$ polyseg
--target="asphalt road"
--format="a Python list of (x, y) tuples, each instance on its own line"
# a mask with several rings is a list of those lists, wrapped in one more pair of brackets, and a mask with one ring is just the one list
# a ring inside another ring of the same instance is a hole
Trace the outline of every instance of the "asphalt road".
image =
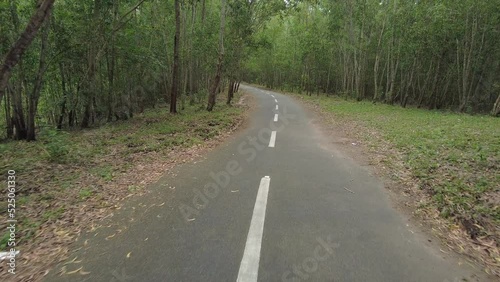
[[(74, 246), (82, 248), (69, 258), (75, 262), (58, 265), (47, 277), (47, 281), (284, 281), (459, 281), (472, 276), (473, 270), (467, 264), (459, 265), (455, 256), (447, 257), (423, 235), (414, 231), (407, 219), (392, 207), (382, 183), (370, 174), (368, 170), (336, 151), (320, 146), (326, 138), (311, 125), (311, 115), (291, 98), (280, 94), (247, 86), (241, 87), (256, 97), (257, 108), (252, 115), (248, 128), (208, 155), (204, 160), (179, 167), (175, 177), (167, 175), (151, 188), (151, 193), (128, 202), (111, 220), (111, 227), (84, 234)], [(57, 274), (62, 267), (66, 274)]]

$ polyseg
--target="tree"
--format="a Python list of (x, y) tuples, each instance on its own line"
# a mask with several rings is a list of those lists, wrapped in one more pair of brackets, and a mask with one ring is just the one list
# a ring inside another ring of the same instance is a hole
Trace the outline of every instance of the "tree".
[(273, 15), (254, 36), (255, 42), (249, 59), (245, 61), (245, 80), (260, 83), (270, 87), (294, 89), (310, 94), (314, 91), (331, 93), (360, 100), (398, 104), (404, 107), (411, 105), (433, 109), (447, 108), (465, 112), (490, 113), (500, 92), (500, 22), (498, 1), (492, 0), (478, 2), (473, 0), (457, 1), (367, 1), (363, 0), (333, 1), (290, 1), (283, 13)]
[(221, 10), (220, 21), (219, 44), (219, 53), (217, 67), (215, 75), (212, 86), (209, 93), (207, 111), (212, 111), (215, 105), (216, 101), (216, 93), (220, 83), (222, 72), (223, 63), (224, 57), (224, 44), (225, 22), (225, 10), (226, 0), (221, 0)]
[[(165, 1), (127, 0), (58, 1), (50, 16), (50, 22), (39, 16), (48, 11), (52, 1), (23, 1), (9, 0), (0, 4), (0, 52), (7, 63), (2, 65), (2, 77), (4, 85), (0, 90), (4, 101), (0, 110), (0, 128), (6, 128), (0, 134), (0, 138), (24, 140), (34, 140), (37, 134), (51, 128), (62, 130), (97, 127), (105, 123), (132, 118), (137, 113), (141, 113), (148, 107), (156, 107), (162, 99), (170, 105), (172, 113), (177, 111), (177, 100), (181, 99), (183, 109), (188, 96), (188, 107), (207, 107), (207, 94), (221, 92), (224, 84), (234, 86), (227, 89), (229, 104), (244, 74), (243, 65), (254, 46), (254, 34), (257, 29), (264, 27), (264, 23), (286, 5), (280, 0), (264, 1), (219, 0)], [(215, 103), (215, 94), (210, 99), (212, 111)], [(43, 29), (36, 37), (33, 30)], [(34, 17), (29, 11), (35, 11), (38, 16)], [(28, 32), (21, 30), (26, 24)], [(169, 35), (175, 30), (174, 36)]]
[(13, 68), (17, 65), (23, 55), (34, 39), (38, 31), (51, 12), (55, 0), (39, 0), (37, 3), (36, 11), (31, 18), (26, 28), (14, 45), (6, 55), (2, 63), (0, 70), (0, 101), (2, 100)]
[(179, 94), (180, 73), (179, 68), (180, 61), (179, 55), (180, 33), (180, 7), (179, 0), (175, 0), (175, 29), (174, 44), (173, 67), (173, 73), (171, 93), (170, 102), (170, 113), (177, 114), (177, 98)]
[(47, 59), (49, 27), (50, 20), (46, 22), (42, 28), (42, 33), (40, 53), (39, 61), (39, 65), (34, 84), (33, 89), (29, 96), (28, 103), (28, 113), (27, 132), (26, 141), (36, 141), (35, 124), (35, 117), (37, 112), (38, 104), (43, 85), (43, 80), (44, 74), (47, 69), (47, 64), (46, 59)]

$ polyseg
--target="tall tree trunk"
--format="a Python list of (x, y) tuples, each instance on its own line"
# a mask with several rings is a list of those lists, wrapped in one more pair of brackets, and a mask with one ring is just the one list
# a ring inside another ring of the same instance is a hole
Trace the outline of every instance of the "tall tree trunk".
[[(107, 62), (108, 80), (108, 96), (106, 100), (107, 105), (107, 109), (106, 118), (107, 122), (111, 122), (113, 118), (114, 107), (113, 107), (115, 91), (115, 80), (116, 72), (115, 74), (116, 58), (116, 52), (115, 33), (110, 34), (110, 40), (109, 44), (110, 46), (106, 53)], [(113, 3), (113, 25), (118, 21), (119, 13), (119, 0), (114, 0)]]
[(100, 19), (101, 11), (103, 0), (95, 0), (94, 3), (93, 18), (93, 22), (94, 28), (98, 35), (94, 38), (89, 47), (88, 60), (88, 74), (86, 82), (86, 86), (84, 89), (84, 96), (85, 100), (84, 113), (82, 118), (81, 127), (83, 128), (87, 128), (89, 127), (93, 117), (93, 104), (97, 88), (96, 85), (96, 80), (97, 66), (99, 58), (100, 53), (98, 49), (99, 45), (99, 39), (102, 39), (102, 28), (100, 25)]
[(175, 0), (175, 26), (174, 47), (173, 70), (172, 82), (170, 102), (170, 113), (177, 114), (177, 98), (179, 91), (180, 74), (179, 63), (180, 58), (179, 54), (180, 34), (180, 0)]
[(235, 81), (234, 80), (230, 80), (228, 90), (227, 102), (226, 103), (227, 105), (231, 105), (232, 98), (234, 97), (235, 83)]
[(6, 101), (5, 104), (5, 109), (6, 127), (6, 135), (8, 139), (11, 139), (13, 136), (13, 125), (11, 115), (11, 106), (9, 94), (8, 94), (4, 96)]
[(219, 84), (221, 79), (222, 71), (222, 67), (224, 56), (224, 43), (225, 21), (225, 4), (226, 0), (221, 0), (221, 19), (220, 28), (219, 51), (219, 55), (216, 73), (214, 79), (213, 84), (210, 90), (208, 101), (207, 111), (212, 111), (214, 106), (215, 106), (217, 90), (219, 88)]
[(499, 94), (497, 99), (496, 100), (496, 101), (491, 112), (491, 115), (496, 117), (500, 116), (500, 94)]
[(16, 87), (12, 87), (10, 93), (11, 97), (12, 109), (12, 121), (14, 129), (14, 139), (18, 140), (22, 140), (26, 139), (27, 132), (25, 119), (23, 102), (22, 95), (22, 91), (25, 87), (22, 85), (26, 83), (23, 75), (23, 68), (21, 63), (20, 65), (21, 69), (20, 74), (21, 72), (21, 79), (18, 80)]
[(193, 45), (193, 41), (195, 37), (196, 12), (196, 1), (193, 1), (191, 8), (192, 8), (191, 15), (191, 27), (189, 45), (189, 93), (190, 99), (189, 101), (190, 105), (194, 105), (195, 101), (194, 97), (195, 93), (194, 84), (194, 64)]
[(202, 4), (201, 19), (202, 24), (204, 24), (205, 20), (206, 12), (206, 0), (202, 0)]
[(49, 33), (50, 23), (49, 19), (45, 24), (42, 31), (41, 45), (39, 63), (39, 67), (34, 84), (33, 92), (31, 94), (29, 98), (28, 109), (27, 137), (27, 141), (36, 141), (36, 128), (35, 121), (38, 105), (39, 98), (43, 87), (43, 78), (47, 67), (46, 62), (48, 37)]
[(380, 54), (381, 50), (380, 49), (385, 29), (386, 21), (387, 17), (385, 17), (383, 23), (381, 31), (379, 36), (377, 45), (375, 62), (374, 67), (374, 91), (373, 100), (374, 104), (377, 101), (379, 92), (379, 85), (378, 79), (379, 75), (378, 71), (379, 71), (380, 58)]
[(57, 129), (61, 130), (65, 115), (66, 115), (66, 105), (68, 97), (67, 97), (66, 76), (64, 71), (64, 67), (63, 63), (60, 63), (59, 68), (60, 66), (61, 80), (61, 84), (63, 95), (63, 100), (61, 103), (61, 110), (59, 118), (57, 124)]

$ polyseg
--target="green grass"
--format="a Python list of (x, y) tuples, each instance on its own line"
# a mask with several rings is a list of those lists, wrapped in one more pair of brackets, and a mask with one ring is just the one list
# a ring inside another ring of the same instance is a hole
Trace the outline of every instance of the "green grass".
[(85, 200), (90, 197), (92, 196), (93, 192), (91, 188), (84, 188), (79, 191), (79, 196), (81, 200)]
[(60, 208), (53, 210), (49, 210), (45, 211), (43, 215), (43, 219), (47, 221), (50, 220), (55, 220), (61, 217), (65, 210), (65, 208), (61, 207)]
[[(500, 225), (500, 210), (498, 200), (500, 185), (500, 119), (481, 115), (474, 116), (447, 112), (410, 108), (365, 102), (358, 102), (336, 98), (303, 96), (304, 100), (315, 101), (322, 109), (334, 114), (337, 119), (357, 122), (368, 128), (374, 129), (381, 135), (382, 139), (388, 141), (405, 156), (404, 162), (415, 178), (419, 180), (421, 188), (429, 192), (443, 217), (452, 217), (460, 221), (469, 220), (486, 228)], [(362, 138), (369, 142), (375, 150), (380, 144), (368, 134), (361, 134)], [(496, 201), (492, 198), (496, 194)]]
[(113, 173), (114, 171), (113, 166), (108, 164), (109, 165), (104, 165), (94, 168), (93, 167), (90, 171), (91, 173), (100, 177), (104, 180), (107, 181), (112, 181), (114, 176), (113, 177)]
[(9, 242), (10, 237), (10, 233), (11, 232), (7, 231), (5, 232), (4, 232), (0, 240), (0, 249), (3, 250), (7, 250), (8, 240)]
[[(115, 145), (124, 147), (119, 153), (126, 155), (132, 153), (158, 151), (176, 146), (189, 147), (211, 138), (226, 130), (241, 113), (241, 108), (220, 105), (214, 112), (209, 113), (196, 106), (189, 106), (183, 111), (177, 115), (170, 115), (164, 107), (148, 110), (144, 113), (130, 120), (110, 123), (94, 129), (70, 132), (61, 132), (46, 129), (40, 132), (37, 142), (12, 141), (0, 143), (0, 153), (3, 157), (0, 161), (0, 169), (3, 172), (13, 168), (18, 174), (28, 174), (36, 170), (45, 164), (77, 165), (82, 166), (94, 163), (99, 157), (110, 153), (110, 149)], [(113, 177), (113, 167), (109, 164), (104, 164), (100, 166), (93, 166), (91, 172), (110, 182)], [(65, 182), (64, 186), (72, 186)]]

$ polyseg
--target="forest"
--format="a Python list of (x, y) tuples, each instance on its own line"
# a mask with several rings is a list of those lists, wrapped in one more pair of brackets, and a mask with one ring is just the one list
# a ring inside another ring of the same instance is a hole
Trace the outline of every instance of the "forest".
[(227, 89), (228, 103), (241, 80), (287, 90), (349, 97), (361, 100), (435, 109), (449, 109), (462, 112), (500, 114), (500, 9), (500, 1), (447, 0), (441, 1), (363, 1), (359, 0), (339, 1), (265, 1), (223, 0), (160, 1), (154, 0), (129, 1), (107, 0), (83, 1), (26, 1), (4, 0), (0, 5), (0, 53), (2, 57), (1, 81), (2, 139), (34, 140), (40, 128), (72, 129), (93, 127), (103, 123), (127, 119), (162, 102), (168, 103), (173, 114), (186, 103), (198, 105), (212, 111), (216, 95)]
[(265, 27), (256, 34), (255, 39), (262, 47), (255, 51), (246, 63), (245, 80), (252, 81), (274, 88), (310, 93), (322, 93), (378, 102), (431, 109), (448, 109), (470, 113), (490, 113), (495, 116), (500, 115), (500, 74), (499, 70), (500, 50), (500, 1), (449, 0), (437, 1), (361, 1), (349, 0), (345, 1), (312, 1), (300, 4), (285, 17), (279, 15), (272, 18)]
[(187, 103), (200, 105), (211, 111), (214, 106), (216, 94), (227, 88), (228, 104), (241, 79), (241, 65), (247, 54), (254, 29), (270, 15), (286, 6), (282, 1), (163, 1), (153, 0), (129, 1), (107, 0), (83, 1), (27, 1), (5, 0), (0, 3), (0, 52), (2, 59), (0, 97), (2, 101), (2, 138), (21, 140), (35, 140), (37, 131), (44, 128), (63, 130), (93, 127), (103, 123), (126, 119), (164, 102), (170, 104), (170, 112), (175, 113)]

